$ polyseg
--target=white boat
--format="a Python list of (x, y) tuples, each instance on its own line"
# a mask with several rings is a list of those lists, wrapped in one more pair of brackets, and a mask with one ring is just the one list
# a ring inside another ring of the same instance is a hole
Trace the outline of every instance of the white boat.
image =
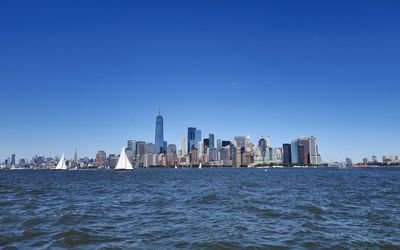
[(174, 168), (177, 169), (178, 167), (177, 168), (176, 164)]
[(117, 164), (115, 168), (116, 171), (126, 171), (133, 170), (133, 168), (125, 152), (125, 148), (123, 147)]
[(64, 154), (62, 154), (62, 156), (57, 165), (55, 169), (58, 170), (67, 170), (68, 168), (65, 161)]
[(202, 169), (202, 163), (199, 163), (201, 164), (197, 167), (200, 169)]

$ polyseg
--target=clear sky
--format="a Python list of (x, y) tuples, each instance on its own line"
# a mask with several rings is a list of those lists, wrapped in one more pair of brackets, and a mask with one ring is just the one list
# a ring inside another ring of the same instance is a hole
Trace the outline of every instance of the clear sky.
[(155, 120), (159, 106), (164, 117), (164, 132), (166, 141), (180, 145), (181, 138), (189, 126), (194, 126), (206, 133), (213, 132), (217, 138), (232, 139), (236, 135), (250, 135), (255, 143), (262, 136), (271, 136), (273, 145), (277, 146), (303, 135), (316, 135), (323, 160), (343, 160), (347, 155), (356, 160), (373, 155), (400, 154), (400, 1), (221, 1), (38, 1), (1, 0), (0, 6), (0, 161), (8, 158), (14, 150), (18, 158), (37, 155), (55, 156), (65, 152), (67, 157), (72, 158), (76, 147), (80, 156), (94, 157), (97, 150), (103, 149), (110, 153), (118, 153), (128, 139), (141, 139), (154, 142)]

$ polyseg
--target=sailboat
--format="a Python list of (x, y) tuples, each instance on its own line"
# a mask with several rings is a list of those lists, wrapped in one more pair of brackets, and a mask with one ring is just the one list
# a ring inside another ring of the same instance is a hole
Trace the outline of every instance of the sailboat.
[(199, 163), (201, 164), (197, 167), (200, 169), (202, 169), (202, 163)]
[(133, 168), (125, 152), (125, 148), (123, 147), (117, 164), (115, 168), (116, 171), (126, 171), (133, 170)]
[(58, 170), (67, 170), (68, 168), (65, 161), (64, 154), (62, 154), (62, 156), (57, 165), (55, 169)]
[(176, 164), (174, 168), (177, 169), (178, 167), (177, 168)]

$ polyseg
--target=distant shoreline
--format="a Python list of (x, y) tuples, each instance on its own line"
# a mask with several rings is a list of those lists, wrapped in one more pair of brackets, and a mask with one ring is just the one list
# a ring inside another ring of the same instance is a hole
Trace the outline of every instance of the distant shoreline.
[[(288, 167), (278, 166), (271, 167), (267, 166), (263, 167), (243, 167), (225, 166), (221, 167), (209, 166), (203, 166), (202, 169), (287, 169), (344, 169), (400, 169), (400, 165), (380, 166), (382, 165), (372, 165), (374, 166), (362, 167), (351, 167), (329, 166), (315, 166), (293, 167)], [(171, 170), (180, 169), (200, 169), (197, 167), (183, 166), (176, 168), (172, 167), (156, 166), (150, 167), (142, 167), (134, 168), (134, 170), (145, 169), (167, 169)], [(85, 168), (73, 169), (71, 168), (66, 170), (74, 171), (78, 170), (87, 171), (92, 171), (96, 170), (101, 171), (114, 171), (114, 168), (105, 169), (107, 168)], [(0, 170), (49, 170), (54, 171), (57, 169), (51, 168), (1, 168)], [(57, 172), (62, 171), (63, 170), (57, 170)]]

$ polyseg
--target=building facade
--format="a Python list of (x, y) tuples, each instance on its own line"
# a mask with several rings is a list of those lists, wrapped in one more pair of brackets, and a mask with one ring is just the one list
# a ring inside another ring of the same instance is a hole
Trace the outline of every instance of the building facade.
[(155, 151), (157, 154), (162, 153), (167, 149), (165, 148), (164, 147), (164, 142), (163, 123), (163, 118), (160, 113), (159, 114), (156, 118), (155, 137)]

